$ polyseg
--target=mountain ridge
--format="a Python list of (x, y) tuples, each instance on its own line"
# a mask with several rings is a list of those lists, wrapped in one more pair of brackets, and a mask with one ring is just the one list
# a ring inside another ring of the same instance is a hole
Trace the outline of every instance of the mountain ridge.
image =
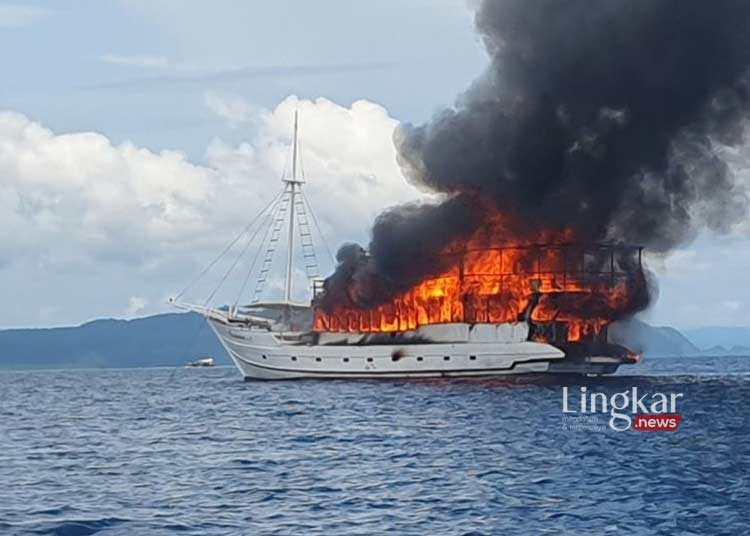
[(212, 355), (220, 362), (229, 363), (228, 357), (201, 315), (194, 313), (166, 313), (146, 317), (131, 319), (99, 319), (88, 321), (78, 326), (49, 328), (27, 328), (0, 330), (0, 368), (134, 367), (149, 366), (177, 366), (206, 355)]
[[(179, 366), (201, 357), (214, 356), (219, 364), (229, 364), (230, 360), (202, 316), (195, 313), (165, 313), (146, 317), (131, 319), (104, 318), (87, 321), (77, 326), (45, 328), (17, 328), (0, 330), (0, 368), (108, 368), (156, 366)], [(610, 339), (652, 357), (666, 356), (717, 355), (750, 355), (750, 345), (732, 344), (700, 346), (682, 332), (669, 326), (652, 326), (636, 318), (614, 324), (610, 328)]]
[(750, 348), (750, 327), (736, 326), (707, 326), (705, 327), (686, 329), (682, 331), (697, 347), (704, 349), (710, 349), (721, 346), (725, 349), (730, 349), (742, 347)]

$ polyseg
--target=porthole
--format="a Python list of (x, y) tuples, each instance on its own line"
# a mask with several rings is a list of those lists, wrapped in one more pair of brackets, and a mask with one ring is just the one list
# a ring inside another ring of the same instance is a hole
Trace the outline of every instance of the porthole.
[(470, 358), (469, 359), (473, 361), (477, 360), (476, 359), (476, 355), (472, 355), (468, 357)]
[(297, 357), (295, 356), (291, 356), (291, 360), (293, 361), (297, 361)]
[(322, 361), (321, 357), (316, 357), (315, 360), (316, 362), (320, 362)]
[(344, 357), (343, 360), (345, 362), (349, 362), (350, 360), (350, 358), (348, 357)]
[(421, 362), (422, 361), (425, 359), (421, 356), (418, 356), (417, 359), (417, 361)]
[(368, 357), (367, 360), (367, 362), (373, 362), (373, 358), (372, 357)]
[(448, 361), (450, 360), (450, 356), (444, 356), (444, 361)]
[(262, 355), (262, 359), (266, 360), (267, 358), (267, 356), (266, 355)]

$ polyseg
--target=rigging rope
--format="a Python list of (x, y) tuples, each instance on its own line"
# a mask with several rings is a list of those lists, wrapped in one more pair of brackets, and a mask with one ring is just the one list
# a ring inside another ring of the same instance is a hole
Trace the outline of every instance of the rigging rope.
[[(208, 305), (246, 254), (260, 232), (265, 228), (265, 232), (244, 279), (234, 304), (235, 308), (246, 288), (271, 231), (278, 222), (278, 218), (283, 209), (284, 196), (288, 194), (286, 187), (268, 202), (251, 222), (247, 224), (237, 236), (184, 288), (175, 296), (174, 300), (181, 298), (185, 293), (196, 285), (204, 276), (238, 244), (242, 238), (249, 235), (254, 226), (260, 223), (244, 245), (239, 254), (209, 295), (204, 304)], [(320, 225), (309, 201), (301, 188), (297, 192), (301, 202), (293, 203), (289, 202), (288, 213), (284, 219), (293, 217), (293, 211), (299, 211), (300, 220), (296, 222), (300, 236), (300, 242), (305, 258), (310, 257), (313, 266), (306, 265), (306, 271), (309, 278), (319, 277), (315, 248), (306, 218), (306, 211), (312, 217), (315, 228), (325, 248), (331, 263), (335, 266), (334, 257), (322, 232)], [(285, 180), (288, 172), (289, 158), (294, 150), (298, 160), (302, 182), (306, 181), (304, 166), (302, 158), (301, 143), (296, 134), (296, 117), (295, 119), (295, 144), (290, 145), (281, 178)], [(270, 257), (267, 261), (272, 262), (275, 249), (270, 247), (274, 239), (273, 235), (268, 243)], [(260, 280), (253, 297), (255, 301), (262, 288)], [(270, 215), (270, 220), (267, 225), (263, 225), (262, 220)], [(312, 253), (303, 251), (309, 247)], [(309, 270), (314, 267), (313, 275)], [(305, 243), (305, 237), (310, 241)]]
[(213, 298), (218, 290), (222, 287), (226, 280), (233, 271), (241, 259), (245, 254), (249, 248), (253, 241), (260, 231), (259, 227), (245, 245), (238, 256), (236, 257), (234, 261), (205, 301), (203, 306), (207, 306)]
[[(306, 210), (310, 215), (319, 237), (325, 248), (331, 263), (332, 268), (335, 268), (335, 260), (330, 248), (322, 232), (316, 216), (308, 199), (301, 188), (299, 194), (303, 202), (303, 211)], [(305, 168), (304, 167), (302, 145), (302, 141), (298, 139), (298, 144), (299, 148), (298, 155), (300, 163), (300, 168), (302, 180), (306, 182)], [(313, 254), (315, 254), (314, 244), (312, 244)], [(317, 259), (315, 259), (316, 265), (317, 263)], [(312, 234), (311, 236), (311, 243), (312, 241)]]
[[(263, 227), (258, 227), (251, 237), (250, 237), (242, 250), (220, 281), (203, 304), (206, 305), (211, 301), (216, 293), (221, 287), (232, 272), (238, 263), (247, 251), (255, 238)], [(263, 216), (267, 216), (266, 211), (269, 207), (267, 206), (261, 214)], [(277, 196), (278, 199), (280, 196)]]
[(321, 231), (317, 218), (314, 213), (311, 205), (305, 194), (301, 190), (300, 194), (303, 200), (307, 207), (308, 211), (312, 217), (313, 222), (321, 240), (327, 252), (332, 265), (335, 269), (335, 260), (333, 255), (324, 236)]
[(320, 277), (320, 269), (318, 263), (317, 256), (311, 228), (306, 210), (304, 201), (301, 195), (295, 201), (295, 209), (297, 216), (297, 226), (299, 235), (303, 261), (307, 278), (312, 281)]
[(306, 182), (306, 178), (305, 174), (304, 167), (302, 152), (302, 143), (300, 139), (298, 139), (298, 159), (300, 164), (300, 168), (301, 176), (303, 181)]
[(252, 227), (264, 214), (271, 206), (278, 202), (279, 198), (283, 195), (283, 191), (274, 197), (258, 214), (251, 222), (247, 224), (239, 234), (225, 247), (223, 251), (196, 276), (189, 284), (176, 295), (174, 299), (177, 300), (188, 290), (201, 280), (210, 269), (229, 252), (232, 248)]
[[(255, 255), (234, 303), (235, 307), (238, 305), (241, 295), (243, 294), (252, 273), (255, 268), (258, 259), (265, 243), (269, 236), (269, 234), (275, 223), (281, 209), (282, 203), (280, 198), (272, 212), (271, 218), (261, 241), (259, 244), (258, 249)], [(257, 301), (257, 295), (253, 297)]]

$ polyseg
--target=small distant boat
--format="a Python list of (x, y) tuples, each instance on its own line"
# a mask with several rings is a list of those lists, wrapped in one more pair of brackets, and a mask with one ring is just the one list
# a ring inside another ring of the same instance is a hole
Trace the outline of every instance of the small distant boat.
[(215, 360), (211, 357), (207, 357), (190, 362), (185, 365), (188, 367), (211, 367), (215, 366)]

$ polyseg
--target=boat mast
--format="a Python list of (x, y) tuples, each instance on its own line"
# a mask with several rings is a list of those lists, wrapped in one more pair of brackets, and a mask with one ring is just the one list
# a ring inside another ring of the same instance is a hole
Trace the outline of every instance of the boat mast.
[(294, 229), (295, 207), (295, 200), (297, 191), (301, 186), (301, 181), (297, 180), (298, 137), (298, 111), (295, 111), (294, 120), (293, 150), (292, 165), (292, 175), (291, 179), (285, 178), (286, 189), (289, 196), (289, 203), (288, 208), (289, 212), (288, 245), (285, 286), (285, 303), (291, 303), (292, 270), (294, 246)]

